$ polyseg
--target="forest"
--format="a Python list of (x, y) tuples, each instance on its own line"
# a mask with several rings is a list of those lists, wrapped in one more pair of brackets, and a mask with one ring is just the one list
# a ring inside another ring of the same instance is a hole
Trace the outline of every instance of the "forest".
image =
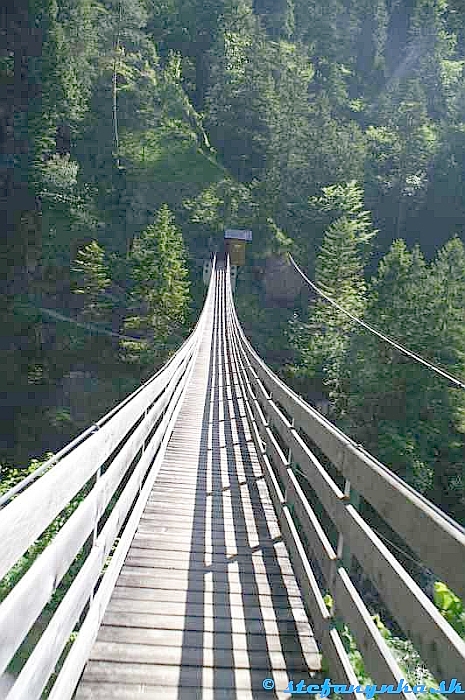
[[(239, 318), (254, 347), (279, 376), (359, 443), (457, 521), (465, 526), (465, 392), (388, 346), (317, 296), (291, 274), (288, 252), (325, 293), (351, 313), (460, 379), (465, 376), (465, 8), (460, 0), (104, 0), (7, 0), (0, 11), (0, 217), (0, 313), (2, 319), (0, 377), (0, 494), (102, 416), (162, 366), (192, 330), (204, 300), (202, 262), (222, 246), (224, 228), (246, 228), (254, 231), (245, 266), (240, 269), (235, 295)], [(460, 634), (465, 635), (465, 606), (437, 581), (435, 601)], [(399, 638), (396, 649), (404, 661), (413, 651)]]
[(465, 403), (463, 392), (391, 349), (297, 285), (292, 295), (279, 294), (273, 269), (290, 251), (306, 271), (337, 302), (406, 346), (459, 377), (465, 377), (465, 253), (463, 243), (465, 211), (465, 12), (460, 0), (356, 0), (218, 0), (206, 3), (195, 0), (33, 0), (8, 6), (2, 11), (1, 100), (2, 271), (1, 466), (3, 480), (63, 446), (158, 369), (192, 329), (203, 300), (202, 261), (221, 246), (224, 227), (251, 227), (255, 235), (239, 278), (236, 301), (243, 325), (260, 354), (307, 400), (318, 400), (329, 416), (377, 457), (460, 522), (465, 523), (465, 469), (463, 463)]

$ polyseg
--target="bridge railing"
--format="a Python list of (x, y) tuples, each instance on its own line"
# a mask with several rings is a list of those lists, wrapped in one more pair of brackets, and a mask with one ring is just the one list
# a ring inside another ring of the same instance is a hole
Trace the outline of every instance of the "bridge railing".
[[(281, 528), (319, 644), (329, 663), (333, 680), (357, 686), (357, 679), (334, 623), (338, 619), (347, 624), (363, 657), (365, 668), (374, 682), (397, 686), (403, 674), (357, 590), (351, 571), (351, 561), (354, 556), (365, 577), (371, 581), (388, 610), (436, 679), (465, 679), (465, 644), (356, 508), (361, 496), (408, 545), (428, 568), (465, 600), (465, 530), (356, 444), (284, 384), (255, 353), (239, 325), (228, 279), (227, 295), (230, 348), (246, 402), (255, 443), (280, 522)], [(317, 562), (324, 581), (317, 584), (310, 560)], [(330, 612), (325, 604), (324, 596), (329, 591), (335, 606)], [(325, 524), (329, 520), (337, 534), (331, 541)], [(324, 460), (330, 460), (333, 469), (324, 468)]]
[(212, 276), (205, 305), (197, 326), (181, 348), (156, 375), (97, 424), (60, 453), (60, 458), (35, 480), (29, 479), (8, 494), (0, 511), (0, 578), (14, 575), (16, 566), (24, 564), (24, 556), (48, 528), (53, 527), (57, 533), (0, 604), (0, 675), (6, 669), (34, 626), (40, 621), (64, 577), (75, 570), (67, 590), (54, 611), (47, 615), (45, 630), (40, 627), (39, 638), (8, 695), (8, 700), (34, 700), (40, 697), (48, 683), (50, 700), (65, 700), (71, 698), (89, 654), (117, 578), (163, 458), (195, 360), (214, 294), (214, 274)]

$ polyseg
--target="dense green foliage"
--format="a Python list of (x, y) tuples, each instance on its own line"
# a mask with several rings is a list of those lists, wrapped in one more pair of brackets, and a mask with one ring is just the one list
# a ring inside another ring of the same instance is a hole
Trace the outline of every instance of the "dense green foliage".
[[(21, 465), (70, 439), (156, 369), (186, 336), (202, 303), (201, 262), (220, 242), (225, 225), (252, 228), (255, 235), (238, 288), (238, 304), (248, 333), (275, 368), (309, 398), (327, 398), (332, 417), (390, 466), (461, 521), (465, 518), (465, 476), (461, 464), (465, 406), (460, 392), (383, 346), (321, 300), (309, 303), (305, 293), (284, 302), (270, 292), (269, 260), (290, 249), (321, 287), (340, 304), (444, 367), (463, 376), (464, 253), (462, 243), (465, 214), (465, 14), (461, 3), (426, 0), (405, 3), (334, 0), (227, 0), (203, 3), (193, 0), (22, 0), (4, 15), (9, 43), (0, 63), (1, 87), (6, 97), (3, 119), (2, 202), (6, 235), (2, 252), (2, 310), (4, 337), (0, 370), (3, 388), (1, 459), (7, 465)], [(21, 64), (20, 92), (10, 93), (16, 57)], [(23, 37), (20, 19), (25, 16), (38, 31)]]
[[(0, 203), (2, 235), (0, 242), (1, 383), (0, 493), (35, 468), (44, 452), (60, 448), (157, 370), (188, 334), (202, 305), (201, 266), (212, 249), (220, 249), (224, 227), (253, 228), (247, 266), (240, 272), (235, 300), (244, 329), (265, 359), (310, 401), (325, 399), (332, 419), (387, 465), (458, 520), (465, 524), (465, 394), (361, 329), (343, 313), (301, 291), (285, 298), (276, 292), (273, 265), (289, 249), (330, 298), (390, 336), (458, 376), (465, 376), (465, 9), (462, 0), (215, 0), (7, 0), (1, 35), (6, 38), (0, 59)], [(460, 634), (464, 634), (464, 605), (443, 584), (435, 582), (434, 603)], [(377, 624), (411, 679), (424, 668), (410, 642), (394, 637), (378, 618)], [(0, 586), (0, 600), (63, 523), (58, 519)], [(366, 675), (349, 630), (340, 629), (361, 679)]]
[(137, 362), (152, 367), (166, 357), (166, 349), (179, 346), (187, 316), (189, 296), (188, 295), (187, 270), (184, 263), (184, 248), (181, 234), (174, 224), (173, 217), (165, 204), (159, 211), (153, 225), (147, 227), (135, 241), (129, 257), (129, 272), (133, 282), (130, 292), (131, 314), (124, 321), (124, 330), (136, 330), (143, 335), (139, 341), (122, 340), (122, 345), (127, 361)]
[[(322, 215), (336, 217), (328, 226), (316, 259), (315, 272), (316, 283), (323, 292), (352, 314), (360, 316), (366, 307), (366, 286), (363, 274), (363, 264), (366, 258), (370, 241), (376, 234), (371, 224), (369, 212), (363, 210), (363, 191), (354, 183), (323, 188), (323, 196), (313, 197), (310, 202)], [(309, 322), (305, 324), (300, 323), (293, 342), (299, 349), (299, 360), (297, 366), (297, 373), (310, 376), (316, 389), (322, 389), (321, 383), (328, 388), (330, 397), (337, 400), (341, 393), (342, 364), (347, 352), (354, 323), (350, 318), (321, 298), (317, 300), (311, 312)]]
[[(424, 665), (421, 659), (410, 641), (399, 638), (393, 635), (383, 622), (378, 614), (371, 617), (402, 671), (405, 680), (412, 689), (416, 685), (422, 685), (426, 688), (430, 687), (437, 688), (439, 684)], [(337, 620), (336, 625), (345, 649), (361, 685), (365, 686), (374, 684), (364, 665), (362, 656), (347, 625)], [(425, 692), (424, 697), (428, 700), (439, 698), (443, 700), (445, 696), (440, 693), (433, 693)], [(330, 595), (325, 595), (325, 603), (329, 610), (333, 611), (333, 601)], [(444, 584), (438, 582), (438, 588), (450, 592)], [(334, 700), (341, 700), (342, 695), (333, 694)], [(448, 621), (452, 621), (451, 615)], [(440, 608), (443, 614), (444, 610)]]
[[(406, 358), (362, 330), (354, 333), (347, 357), (346, 383), (347, 405), (346, 422), (361, 441), (399, 474), (462, 522), (465, 518), (463, 454), (465, 393), (450, 386), (448, 382)], [(380, 263), (378, 272), (371, 282), (365, 319), (391, 336), (458, 376), (464, 376), (465, 266), (465, 250), (460, 240), (456, 237), (446, 244), (431, 263), (427, 265), (418, 247), (410, 252), (402, 241), (395, 241)]]

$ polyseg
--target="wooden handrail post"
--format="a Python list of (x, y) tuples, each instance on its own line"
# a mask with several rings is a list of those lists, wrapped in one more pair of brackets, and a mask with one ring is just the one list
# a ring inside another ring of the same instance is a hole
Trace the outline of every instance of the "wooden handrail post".
[[(350, 574), (352, 567), (352, 556), (349, 547), (344, 543), (342, 534), (339, 534), (338, 546), (338, 557), (341, 561), (343, 565)], [(344, 493), (344, 500), (351, 505), (357, 510), (359, 509), (360, 501), (360, 496), (358, 492), (353, 489), (349, 480), (345, 478)], [(339, 551), (340, 546), (342, 551)]]
[[(289, 473), (294, 471), (294, 466), (292, 451), (291, 447), (288, 444), (288, 451), (287, 460), (288, 464), (287, 471), (287, 482), (285, 486), (284, 501), (283, 505), (287, 505), (292, 514), (292, 509), (289, 505), (287, 501), (288, 492), (290, 479)], [(294, 426), (294, 420), (292, 417), (291, 424), (291, 430)]]

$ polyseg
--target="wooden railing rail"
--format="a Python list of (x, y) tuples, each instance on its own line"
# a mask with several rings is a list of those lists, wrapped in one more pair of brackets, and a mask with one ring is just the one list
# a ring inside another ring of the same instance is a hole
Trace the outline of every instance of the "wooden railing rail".
[(86, 431), (71, 451), (64, 451), (63, 457), (32, 483), (16, 491), (0, 512), (0, 577), (4, 576), (79, 492), (84, 497), (53, 539), (16, 584), (0, 606), (0, 674), (5, 670), (78, 556), (84, 552), (85, 559), (21, 671), (8, 695), (8, 700), (33, 700), (40, 698), (78, 622), (82, 624), (50, 692), (49, 698), (64, 700), (71, 698), (88, 656), (113, 588), (164, 455), (197, 354), (205, 325), (210, 316), (214, 292), (213, 274), (205, 304), (196, 328), (171, 360), (148, 382), (101, 421), (97, 430)]
[[(403, 674), (351, 579), (350, 562), (353, 555), (371, 581), (394, 619), (412, 642), (426, 665), (438, 680), (454, 678), (463, 680), (465, 669), (465, 643), (445, 619), (401, 564), (357, 510), (356, 506), (360, 494), (419, 556), (423, 564), (453, 589), (455, 593), (465, 598), (465, 532), (461, 527), (351, 440), (279, 380), (258, 356), (246, 339), (235, 312), (230, 285), (227, 278), (227, 294), (230, 349), (236, 364), (264, 473), (278, 513), (282, 530), (322, 651), (327, 656), (335, 681), (358, 684), (334, 624), (336, 617), (347, 624), (363, 657), (368, 672), (376, 683), (397, 685)], [(302, 488), (307, 481), (338, 534), (337, 546), (332, 545), (319, 518), (312, 507)], [(312, 450), (314, 442), (339, 472), (344, 488), (340, 488)], [(317, 561), (326, 585), (324, 592), (318, 586), (310, 564), (310, 558)], [(323, 597), (328, 591), (334, 602), (333, 616), (326, 608)]]

